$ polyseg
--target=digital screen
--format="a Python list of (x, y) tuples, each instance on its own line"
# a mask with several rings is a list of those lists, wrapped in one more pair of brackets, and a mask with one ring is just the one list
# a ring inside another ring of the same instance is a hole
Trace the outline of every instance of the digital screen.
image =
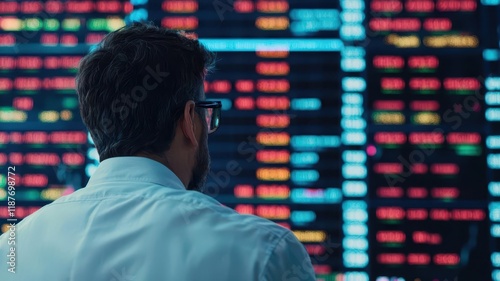
[[(75, 74), (80, 59), (109, 32), (125, 25), (125, 16), (132, 11), (133, 5), (125, 1), (0, 1), (0, 165), (3, 171), (0, 175), (0, 200), (4, 201), (0, 208), (1, 232), (8, 232), (10, 219), (20, 220), (56, 199), (85, 186), (89, 175), (89, 165), (93, 160), (89, 144), (88, 133), (81, 120), (78, 105), (78, 100), (75, 90)], [(15, 197), (10, 196), (15, 204), (15, 212), (10, 207), (8, 190), (12, 183), (15, 187)]]
[[(221, 127), (208, 137), (212, 164), (204, 192), (240, 213), (264, 217), (292, 230), (310, 255), (318, 281), (411, 281), (500, 280), (500, 0), (310, 0), (217, 0), (213, 1), (173, 0), (86, 1), (4, 1), (0, 3), (0, 163), (0, 199), (7, 203), (7, 166), (16, 166), (16, 218), (21, 219), (54, 200), (84, 186), (99, 163), (97, 153), (79, 115), (74, 79), (78, 62), (105, 34), (133, 21), (151, 21), (160, 26), (184, 31), (218, 54), (216, 71), (208, 76), (204, 86), (207, 100), (222, 100)], [(2, 203), (0, 214), (1, 232), (8, 231), (9, 207)]]

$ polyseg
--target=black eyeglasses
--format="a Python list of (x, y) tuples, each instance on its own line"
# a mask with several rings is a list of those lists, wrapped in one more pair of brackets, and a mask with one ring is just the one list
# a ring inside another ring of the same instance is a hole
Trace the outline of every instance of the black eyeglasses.
[(208, 133), (209, 134), (210, 134), (216, 131), (219, 126), (221, 115), (221, 108), (222, 106), (221, 101), (199, 101), (194, 103), (196, 107), (205, 108), (206, 110), (205, 118), (207, 123)]

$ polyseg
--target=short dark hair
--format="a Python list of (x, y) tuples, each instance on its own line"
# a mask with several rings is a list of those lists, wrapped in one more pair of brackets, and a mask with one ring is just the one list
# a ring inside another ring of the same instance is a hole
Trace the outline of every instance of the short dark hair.
[(100, 157), (100, 161), (116, 156), (131, 156), (140, 152), (159, 153), (169, 148), (174, 136), (177, 122), (180, 117), (185, 103), (190, 100), (198, 101), (201, 97), (205, 75), (214, 65), (215, 55), (204, 47), (198, 40), (188, 38), (183, 32), (170, 30), (145, 23), (133, 23), (109, 34), (88, 54), (81, 60), (76, 78), (76, 88), (79, 100), (81, 117), (90, 132)]

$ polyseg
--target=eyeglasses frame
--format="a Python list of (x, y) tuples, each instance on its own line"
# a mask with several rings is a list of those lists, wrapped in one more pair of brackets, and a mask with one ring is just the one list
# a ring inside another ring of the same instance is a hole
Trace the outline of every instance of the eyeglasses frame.
[[(216, 109), (220, 112), (218, 112), (218, 118), (220, 122), (221, 116), (222, 101), (196, 101), (195, 104), (196, 107), (203, 108), (209, 108)], [(208, 129), (208, 134), (210, 134), (214, 132), (218, 129), (219, 125), (217, 125), (217, 127), (212, 131), (211, 132), (209, 127)]]

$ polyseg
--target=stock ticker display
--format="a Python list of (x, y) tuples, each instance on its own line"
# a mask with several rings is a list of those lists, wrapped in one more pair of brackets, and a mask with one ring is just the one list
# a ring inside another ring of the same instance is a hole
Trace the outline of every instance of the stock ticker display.
[[(133, 21), (152, 21), (164, 27), (184, 30), (218, 54), (217, 70), (204, 82), (207, 99), (221, 100), (223, 105), (221, 128), (209, 137), (212, 165), (205, 192), (238, 212), (264, 217), (292, 230), (310, 255), (319, 281), (411, 281), (500, 280), (500, 0), (309, 0), (141, 0), (0, 1), (0, 167), (0, 200), (7, 202), (7, 166), (16, 165), (16, 217), (21, 219), (56, 199), (84, 186), (98, 164), (98, 155), (79, 115), (74, 79), (78, 62), (105, 34)], [(2, 203), (0, 214), (1, 232), (8, 231), (8, 208)]]

